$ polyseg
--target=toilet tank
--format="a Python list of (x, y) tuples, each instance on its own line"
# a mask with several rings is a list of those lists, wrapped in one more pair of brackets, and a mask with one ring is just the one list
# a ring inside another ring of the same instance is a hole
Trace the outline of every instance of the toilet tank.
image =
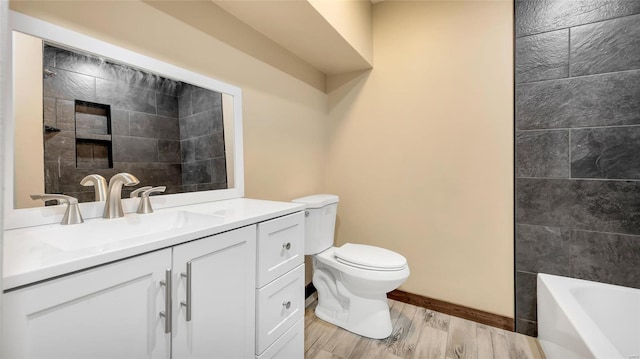
[(310, 255), (319, 253), (333, 246), (336, 216), (339, 197), (335, 195), (325, 194), (319, 194), (295, 199), (291, 202), (306, 204), (305, 231), (305, 255)]

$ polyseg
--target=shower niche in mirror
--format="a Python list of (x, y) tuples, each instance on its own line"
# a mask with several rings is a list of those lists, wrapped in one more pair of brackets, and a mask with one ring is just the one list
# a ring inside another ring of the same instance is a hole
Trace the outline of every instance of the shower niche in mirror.
[(10, 11), (12, 67), (13, 95), (0, 99), (10, 115), (4, 133), (4, 229), (59, 222), (64, 214), (64, 205), (43, 206), (42, 201), (31, 200), (30, 194), (48, 193), (65, 194), (78, 198), (84, 219), (101, 217), (105, 202), (94, 202), (94, 188), (80, 185), (81, 179), (90, 174), (98, 174), (108, 179), (118, 172), (130, 172), (140, 180), (139, 185), (122, 189), (124, 212), (135, 212), (138, 201), (128, 198), (128, 192), (142, 186), (166, 186), (166, 192), (151, 198), (155, 209), (244, 197), (244, 182), (242, 120), (242, 92), (240, 88), (207, 76), (20, 13)]
[[(79, 185), (84, 176), (95, 173), (108, 178), (117, 173), (124, 172), (135, 174), (144, 186), (167, 186), (166, 194), (206, 190), (227, 189), (227, 182), (221, 93), (167, 78), (139, 69), (45, 43), (43, 49), (43, 104), (45, 192), (66, 194), (78, 198), (81, 203), (95, 200), (93, 188)], [(136, 188), (128, 187), (125, 192)]]

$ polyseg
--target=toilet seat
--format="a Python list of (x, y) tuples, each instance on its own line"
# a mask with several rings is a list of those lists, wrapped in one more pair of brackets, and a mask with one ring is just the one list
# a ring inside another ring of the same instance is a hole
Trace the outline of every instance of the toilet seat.
[(347, 243), (342, 246), (334, 249), (334, 255), (336, 260), (341, 263), (350, 266), (363, 269), (377, 271), (397, 271), (406, 268), (407, 264), (406, 258), (395, 252), (382, 248), (368, 245)]

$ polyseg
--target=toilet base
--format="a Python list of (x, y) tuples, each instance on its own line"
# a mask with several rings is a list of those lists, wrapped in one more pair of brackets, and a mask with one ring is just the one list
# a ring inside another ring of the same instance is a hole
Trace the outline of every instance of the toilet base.
[(355, 296), (351, 296), (348, 303), (343, 303), (349, 307), (344, 310), (336, 310), (335, 305), (332, 311), (331, 306), (324, 305), (321, 293), (319, 293), (318, 304), (315, 310), (316, 316), (325, 321), (362, 336), (374, 339), (383, 339), (388, 337), (392, 332), (392, 326), (390, 318), (390, 311), (387, 298), (385, 293), (375, 297), (367, 298)]

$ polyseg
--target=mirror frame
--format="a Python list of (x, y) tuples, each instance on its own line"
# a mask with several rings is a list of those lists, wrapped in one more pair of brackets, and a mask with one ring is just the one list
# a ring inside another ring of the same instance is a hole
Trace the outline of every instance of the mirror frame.
[[(242, 124), (242, 92), (240, 88), (150, 57), (82, 34), (14, 11), (9, 11), (9, 22), (10, 30), (34, 36), (51, 43), (106, 58), (138, 68), (150, 71), (161, 76), (180, 81), (233, 96), (233, 109), (234, 187), (228, 189), (170, 194), (150, 197), (154, 208), (158, 209), (228, 199), (244, 197), (243, 137)], [(14, 146), (15, 117), (13, 90), (11, 96), (2, 100), (7, 109), (9, 116), (4, 126), (4, 147), (3, 151), (4, 161), (4, 230), (61, 222), (66, 205), (19, 209), (14, 208), (14, 175), (15, 171)], [(101, 217), (105, 202), (80, 203), (81, 213), (85, 219)], [(123, 199), (123, 206), (125, 213), (134, 212), (137, 206), (136, 199)], [(13, 34), (9, 46), (11, 63), (7, 64), (11, 72), (12, 88), (15, 80), (13, 69)]]

